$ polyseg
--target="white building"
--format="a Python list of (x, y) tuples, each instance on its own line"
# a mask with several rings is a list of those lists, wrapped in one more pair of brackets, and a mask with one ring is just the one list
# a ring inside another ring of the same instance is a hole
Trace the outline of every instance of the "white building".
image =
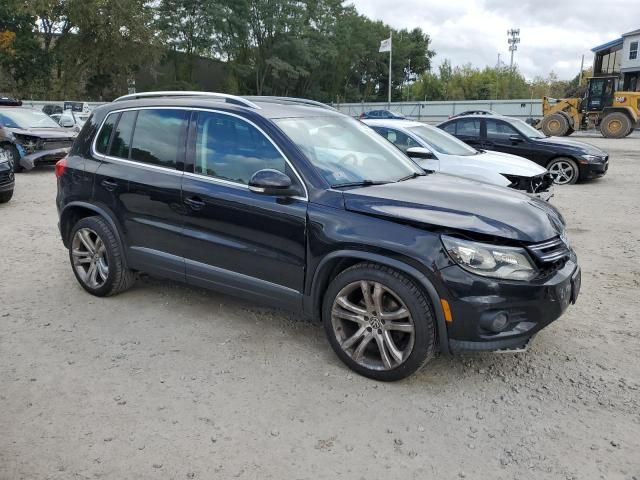
[(626, 91), (640, 91), (640, 29), (638, 29), (624, 34), (619, 38), (602, 45), (593, 48), (594, 56), (594, 61), (593, 68), (594, 76), (619, 76), (619, 81), (616, 89)]

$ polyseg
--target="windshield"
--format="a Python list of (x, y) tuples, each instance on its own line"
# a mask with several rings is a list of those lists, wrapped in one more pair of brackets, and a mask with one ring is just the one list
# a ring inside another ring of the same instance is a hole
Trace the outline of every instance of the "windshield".
[(468, 156), (478, 154), (477, 150), (469, 146), (446, 132), (436, 128), (421, 125), (410, 127), (407, 129), (419, 137), (433, 149), (440, 153), (449, 155)]
[(273, 120), (277, 125), (297, 144), (330, 185), (339, 186), (346, 184), (372, 182), (394, 182), (425, 173), (390, 143), (364, 124), (345, 116), (327, 116), (325, 117), (287, 118)]
[(521, 133), (525, 136), (529, 138), (546, 138), (546, 136), (540, 131), (523, 121), (518, 119), (514, 119), (509, 123), (514, 127)]
[(59, 128), (59, 125), (51, 118), (43, 112), (27, 109), (4, 109), (0, 111), (0, 124), (1, 124), (8, 128), (30, 129), (33, 128)]

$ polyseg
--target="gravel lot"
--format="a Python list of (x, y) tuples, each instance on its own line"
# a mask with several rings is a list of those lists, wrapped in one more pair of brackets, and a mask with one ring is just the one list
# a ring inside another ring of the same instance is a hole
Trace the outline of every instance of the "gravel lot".
[(607, 149), (612, 157), (609, 174), (601, 180), (558, 189), (553, 201), (564, 213), (584, 272), (581, 299), (567, 314), (538, 335), (529, 353), (513, 355), (488, 354), (436, 359), (411, 379), (393, 384), (376, 383), (349, 372), (332, 353), (319, 324), (236, 299), (158, 279), (143, 278), (130, 292), (108, 299), (92, 298), (77, 285), (56, 228), (55, 181), (51, 168), (18, 175), (15, 198), (0, 210), (0, 479), (176, 478), (315, 479), (321, 478), (380, 479), (438, 478), (547, 479), (640, 479), (640, 137), (635, 135), (619, 141), (581, 135), (581, 139)]

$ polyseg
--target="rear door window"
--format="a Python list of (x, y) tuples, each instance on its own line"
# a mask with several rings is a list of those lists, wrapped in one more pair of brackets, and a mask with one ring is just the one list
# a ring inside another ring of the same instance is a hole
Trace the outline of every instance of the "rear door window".
[(186, 115), (185, 110), (167, 109), (145, 109), (138, 112), (131, 148), (131, 159), (142, 163), (170, 168), (176, 168), (179, 153), (184, 151)]
[(471, 118), (472, 119), (462, 119), (457, 122), (457, 136), (474, 137), (480, 137), (480, 120)]

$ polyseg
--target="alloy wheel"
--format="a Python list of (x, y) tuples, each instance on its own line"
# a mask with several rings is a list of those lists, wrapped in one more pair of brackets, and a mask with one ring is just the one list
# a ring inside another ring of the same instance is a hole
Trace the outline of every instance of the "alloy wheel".
[(553, 177), (554, 183), (562, 185), (566, 184), (571, 183), (576, 173), (572, 165), (568, 162), (560, 160), (554, 163), (549, 169), (549, 171)]
[(95, 289), (102, 287), (107, 280), (109, 273), (109, 268), (105, 246), (102, 240), (95, 231), (89, 228), (81, 228), (75, 234), (72, 241), (72, 253), (73, 265), (80, 279), (90, 288)]
[(379, 282), (369, 281), (361, 281), (348, 284), (338, 294), (334, 300), (331, 312), (331, 320), (334, 333), (342, 350), (360, 365), (372, 370), (390, 370), (397, 367), (406, 361), (414, 348), (415, 325), (410, 311), (395, 292)]

